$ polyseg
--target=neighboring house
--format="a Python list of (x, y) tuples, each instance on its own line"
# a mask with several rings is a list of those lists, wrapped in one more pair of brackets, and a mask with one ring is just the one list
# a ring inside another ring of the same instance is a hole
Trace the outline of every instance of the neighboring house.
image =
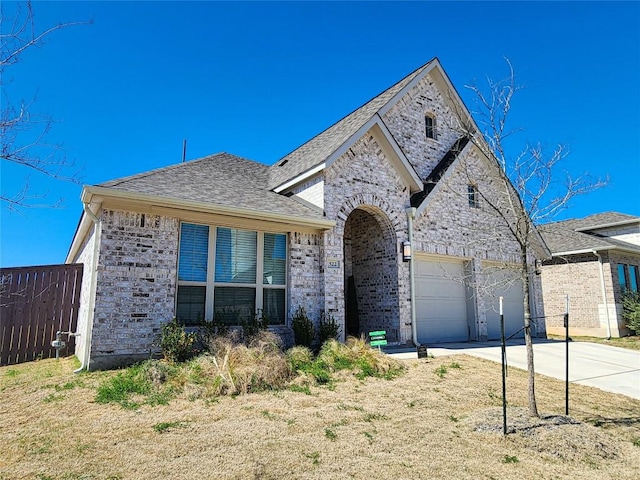
[[(522, 286), (517, 279), (492, 291), (482, 288), (495, 265), (516, 266), (519, 256), (517, 247), (478, 198), (477, 191), (492, 189), (486, 173), (499, 167), (451, 127), (457, 124), (459, 112), (469, 115), (437, 59), (433, 59), (271, 166), (223, 153), (83, 188), (84, 210), (66, 261), (86, 264), (77, 353), (86, 368), (104, 368), (149, 357), (162, 325), (175, 317), (188, 326), (211, 320), (233, 325), (258, 313), (265, 316), (277, 331), (286, 332), (296, 309), (302, 306), (315, 323), (323, 310), (337, 319), (344, 336), (386, 329), (390, 343), (408, 344), (499, 338), (496, 294), (505, 296), (508, 333), (516, 332), (523, 324)], [(543, 316), (537, 276), (532, 288), (533, 317)], [(403, 248), (411, 246), (412, 261), (403, 258)], [(542, 323), (534, 333), (544, 334)]]
[(570, 335), (582, 335), (606, 337), (618, 337), (630, 334), (621, 316), (621, 295), (626, 288), (637, 292), (640, 281), (640, 217), (613, 212), (592, 215), (582, 219), (569, 220), (542, 225), (538, 229), (554, 257), (542, 263), (542, 283), (547, 333), (565, 334), (563, 315), (566, 310), (566, 295), (569, 295)]

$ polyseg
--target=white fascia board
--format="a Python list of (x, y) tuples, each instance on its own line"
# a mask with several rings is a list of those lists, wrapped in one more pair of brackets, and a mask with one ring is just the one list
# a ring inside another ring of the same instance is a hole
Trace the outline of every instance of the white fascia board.
[(432, 61), (433, 63), (422, 72), (415, 77), (389, 100), (383, 107), (379, 109), (377, 113), (381, 116), (388, 112), (397, 102), (403, 96), (435, 68), (442, 68), (437, 58)]
[(79, 223), (73, 238), (67, 255), (65, 261), (66, 264), (73, 263), (75, 258), (82, 243), (90, 227), (93, 223), (88, 217), (84, 211), (83, 211), (81, 215)]
[[(396, 142), (388, 137), (393, 138), (386, 127), (379, 125), (382, 123), (379, 116), (375, 114), (330, 155), (326, 158), (324, 162), (275, 188), (273, 191), (277, 193), (283, 192), (309, 179), (321, 171), (330, 166), (348, 150), (352, 145), (369, 131), (374, 125), (378, 124), (384, 135), (388, 136), (387, 141), (392, 145)], [(418, 178), (418, 189), (422, 190), (422, 186)], [(408, 161), (402, 153), (403, 160), (409, 165)], [(398, 146), (397, 150), (401, 152)], [(392, 148), (395, 152), (396, 148)], [(413, 177), (413, 175), (408, 176)]]
[(583, 249), (558, 252), (553, 252), (551, 257), (560, 257), (570, 255), (590, 253), (613, 250), (617, 248), (613, 246), (608, 247), (587, 248)]
[(592, 253), (595, 251), (613, 251), (613, 250), (621, 252), (630, 253), (634, 255), (640, 255), (640, 253), (638, 250), (631, 248), (625, 248), (622, 246), (614, 245), (610, 245), (612, 246), (589, 248), (577, 250), (560, 252), (551, 254), (553, 257), (570, 255), (588, 253)]
[(275, 188), (273, 192), (280, 193), (294, 186), (303, 182), (328, 167), (351, 147), (353, 143), (367, 132), (376, 121), (375, 116), (374, 116), (351, 136), (329, 156), (328, 156), (324, 162), (289, 181)]
[(284, 183), (272, 190), (276, 193), (280, 193), (312, 177), (326, 168), (324, 162), (322, 163)]
[(410, 189), (411, 194), (423, 190), (424, 185), (420, 177), (400, 147), (380, 116), (376, 113), (377, 121), (374, 126), (378, 126), (383, 136), (383, 141), (389, 144), (386, 146), (391, 149), (394, 155), (393, 156), (398, 160), (400, 164), (395, 166)]
[[(421, 180), (389, 131), (379, 115), (376, 114), (367, 122), (351, 136), (336, 150), (329, 156), (325, 162), (327, 168), (330, 166), (371, 129), (375, 135), (377, 127), (382, 139), (388, 145), (380, 145), (384, 148), (386, 146), (392, 157), (396, 157), (395, 167), (398, 171), (405, 182), (410, 187), (411, 191), (419, 191), (423, 189), (423, 185)], [(395, 159), (391, 158), (392, 162)]]
[[(94, 224), (84, 210), (83, 210), (75, 233), (66, 258), (65, 263), (73, 263), (86, 236)], [(99, 215), (100, 206), (99, 205), (95, 208), (90, 209), (95, 215)], [(84, 203), (85, 195), (85, 190), (89, 187), (84, 186), (81, 194), (81, 198)], [(90, 204), (88, 208), (92, 208)]]
[(289, 215), (263, 212), (252, 209), (225, 206), (216, 204), (165, 197), (95, 186), (87, 186), (83, 191), (82, 200), (89, 203), (94, 199), (105, 201), (109, 199), (126, 200), (143, 203), (148, 205), (180, 209), (208, 213), (266, 221), (277, 223), (294, 224), (323, 230), (332, 228), (335, 224), (333, 220), (319, 219)]
[(592, 226), (577, 228), (574, 230), (577, 232), (596, 230), (600, 229), (620, 226), (627, 225), (636, 224), (640, 224), (640, 219), (636, 218), (637, 219), (633, 219), (609, 223)]

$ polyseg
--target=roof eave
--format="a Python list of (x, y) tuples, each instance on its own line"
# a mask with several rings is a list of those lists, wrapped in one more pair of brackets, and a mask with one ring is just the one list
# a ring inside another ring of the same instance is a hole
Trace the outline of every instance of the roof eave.
[(375, 127), (381, 136), (381, 140), (386, 144), (384, 145), (389, 151), (398, 161), (396, 165), (401, 176), (412, 192), (416, 192), (423, 189), (423, 185), (419, 176), (411, 164), (378, 114), (374, 114), (371, 119), (363, 125), (321, 163), (292, 179), (274, 188), (273, 192), (280, 193), (285, 191), (308, 180), (330, 166), (339, 158), (358, 140), (367, 132)]
[(558, 252), (552, 252), (552, 257), (559, 257), (571, 255), (583, 254), (587, 253), (591, 253), (616, 249), (616, 247), (612, 246), (608, 246), (606, 247), (602, 247), (586, 248), (575, 250), (564, 251)]
[(596, 225), (586, 227), (582, 227), (574, 229), (577, 232), (581, 232), (613, 227), (627, 225), (636, 224), (640, 224), (640, 219), (636, 218), (637, 219), (633, 219)]
[(609, 251), (613, 250), (622, 252), (629, 253), (636, 255), (640, 255), (640, 251), (630, 248), (625, 248), (621, 246), (611, 245), (611, 246), (588, 248), (576, 250), (553, 253), (552, 254), (553, 257), (572, 255), (597, 252), (604, 251)]
[(323, 230), (332, 228), (336, 223), (331, 220), (282, 214), (229, 206), (206, 202), (201, 202), (120, 190), (96, 186), (85, 186), (81, 197), (83, 202), (89, 203), (96, 200), (101, 202), (110, 199), (130, 200), (154, 206), (165, 207), (244, 218), (278, 223), (293, 224), (308, 228), (315, 228)]

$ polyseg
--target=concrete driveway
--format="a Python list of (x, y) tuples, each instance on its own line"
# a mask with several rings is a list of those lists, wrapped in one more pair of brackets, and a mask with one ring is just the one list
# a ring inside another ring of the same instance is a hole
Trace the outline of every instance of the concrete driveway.
[[(606, 345), (582, 342), (569, 342), (569, 382), (595, 387), (607, 391), (628, 396), (640, 400), (640, 352)], [(565, 379), (565, 342), (549, 340), (534, 340), (534, 361), (536, 373), (563, 380)], [(457, 343), (428, 345), (428, 353), (437, 356), (451, 355), (463, 353), (501, 363), (500, 342), (470, 342), (468, 343)], [(507, 361), (509, 366), (526, 370), (526, 349), (523, 340), (507, 342)], [(398, 358), (417, 358), (416, 351), (400, 350), (394, 351), (390, 348), (387, 353)]]

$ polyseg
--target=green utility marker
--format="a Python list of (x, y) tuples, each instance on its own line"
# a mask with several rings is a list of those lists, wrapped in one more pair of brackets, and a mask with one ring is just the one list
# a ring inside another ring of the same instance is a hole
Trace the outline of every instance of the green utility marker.
[(372, 331), (374, 332), (369, 332), (370, 341), (370, 345), (373, 346), (378, 346), (378, 347), (382, 346), (387, 345), (386, 331)]

